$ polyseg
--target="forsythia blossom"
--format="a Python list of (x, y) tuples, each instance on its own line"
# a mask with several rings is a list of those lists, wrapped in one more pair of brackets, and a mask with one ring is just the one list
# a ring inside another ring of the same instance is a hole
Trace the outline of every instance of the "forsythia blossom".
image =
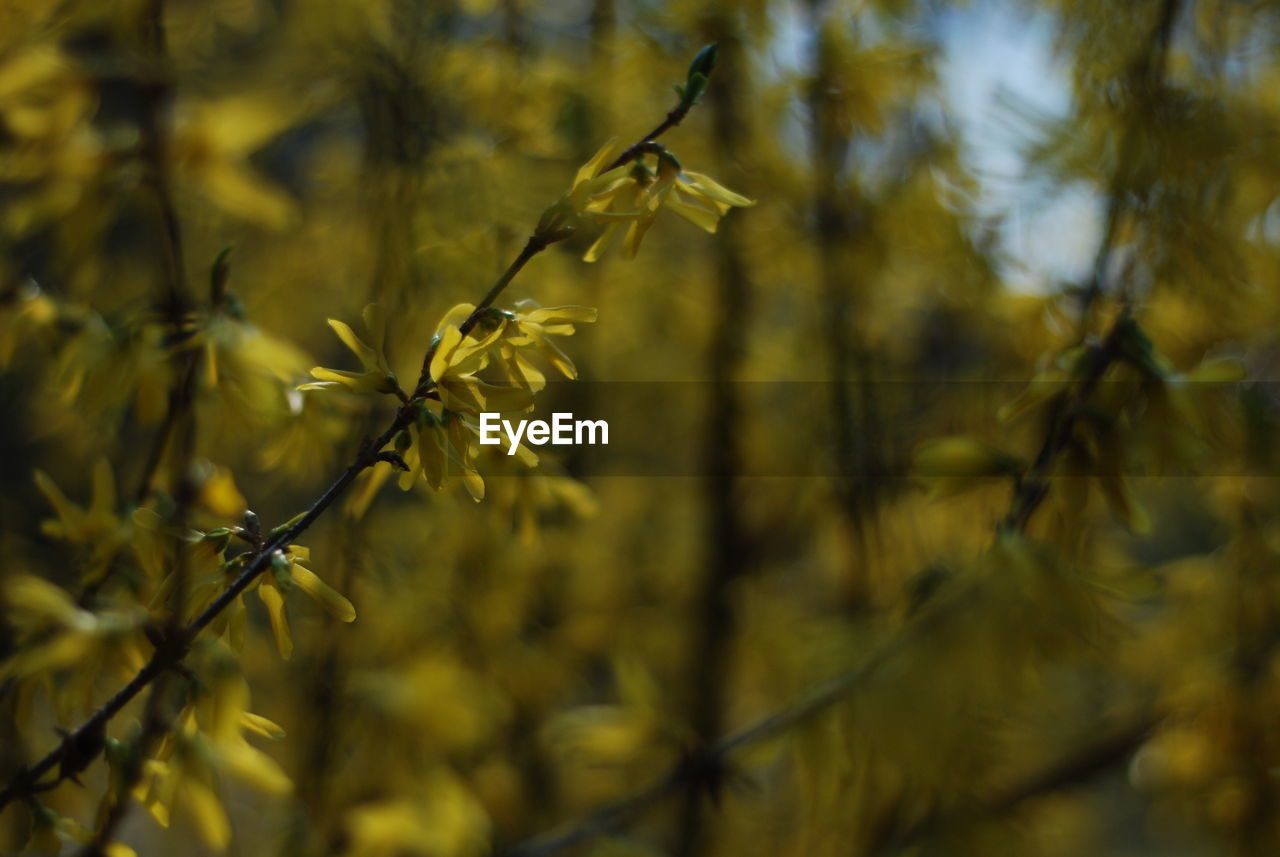
[(318, 367), (312, 368), (310, 374), (318, 381), (300, 385), (298, 390), (319, 390), (345, 387), (354, 392), (399, 393), (400, 389), (396, 377), (388, 366), (384, 353), (385, 317), (377, 305), (369, 304), (363, 311), (363, 321), (372, 345), (364, 343), (346, 323), (331, 318), (327, 322), (341, 340), (358, 358), (363, 368), (362, 373)]
[(633, 184), (626, 191), (617, 193), (614, 198), (637, 210), (637, 214), (626, 213), (610, 221), (605, 230), (583, 257), (587, 262), (595, 261), (603, 255), (625, 228), (623, 254), (626, 259), (634, 257), (644, 236), (662, 209), (667, 209), (710, 233), (717, 231), (719, 219), (733, 207), (753, 206), (755, 202), (724, 187), (709, 177), (695, 172), (682, 171), (677, 161), (665, 152), (659, 156), (657, 173), (638, 163), (632, 168)]
[(279, 653), (285, 660), (291, 656), (293, 645), (285, 607), (285, 597), (295, 585), (316, 601), (335, 618), (343, 622), (352, 622), (356, 617), (356, 611), (350, 601), (329, 586), (315, 574), (300, 563), (310, 560), (310, 549), (299, 545), (290, 545), (287, 551), (280, 551), (273, 557), (270, 573), (259, 575), (257, 591), (267, 610)]
[(703, 174), (682, 170), (675, 158), (654, 143), (659, 160), (656, 171), (639, 161), (596, 174), (619, 153), (616, 138), (607, 143), (580, 169), (570, 190), (543, 214), (534, 236), (549, 242), (561, 240), (585, 224), (600, 223), (606, 226), (605, 230), (584, 256), (585, 261), (596, 261), (625, 229), (624, 256), (631, 259), (660, 210), (666, 208), (708, 232), (715, 232), (720, 218), (732, 208), (751, 206), (754, 201), (728, 189)]
[(543, 358), (568, 378), (577, 379), (577, 371), (572, 361), (549, 337), (574, 335), (574, 323), (594, 323), (598, 317), (595, 308), (580, 306), (539, 307), (535, 302), (525, 300), (517, 303), (515, 312), (509, 313), (498, 348), (504, 368), (510, 381), (536, 392), (545, 386), (545, 376), (530, 359), (535, 353)]
[(613, 159), (618, 150), (619, 142), (616, 137), (607, 142), (589, 161), (580, 168), (569, 191), (544, 212), (535, 230), (535, 236), (550, 243), (567, 237), (586, 222), (599, 218), (600, 213), (612, 203), (615, 197), (623, 194), (633, 183), (626, 164), (597, 175), (602, 168)]

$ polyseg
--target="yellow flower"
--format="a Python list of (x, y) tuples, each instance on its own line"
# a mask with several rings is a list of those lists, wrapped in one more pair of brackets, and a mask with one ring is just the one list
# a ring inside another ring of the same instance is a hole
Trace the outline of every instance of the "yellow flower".
[(516, 304), (517, 310), (509, 314), (498, 348), (507, 377), (514, 383), (536, 392), (545, 386), (545, 376), (529, 358), (529, 354), (537, 354), (544, 358), (567, 378), (576, 379), (577, 369), (569, 358), (548, 336), (573, 336), (575, 323), (594, 323), (598, 317), (595, 308), (579, 306), (540, 307), (532, 301), (522, 301)]
[(297, 218), (297, 203), (288, 193), (274, 185), (252, 166), (251, 157), (280, 135), (301, 114), (299, 108), (272, 97), (236, 95), (218, 100), (191, 100), (180, 102), (175, 109), (175, 128), (171, 145), (173, 159), (180, 175), (213, 204), (227, 214), (277, 229), (287, 226)]
[(280, 796), (290, 793), (292, 784), (276, 762), (244, 740), (247, 731), (275, 740), (284, 735), (283, 730), (271, 721), (247, 711), (248, 687), (241, 675), (226, 664), (215, 664), (209, 683), (210, 692), (199, 701), (204, 717), (198, 717), (197, 706), (189, 703), (176, 717), (174, 730), (163, 740), (155, 756), (144, 764), (142, 777), (132, 793), (162, 827), (168, 827), (175, 806), (185, 812), (205, 844), (217, 851), (225, 850), (231, 839), (230, 823), (217, 791), (218, 773), (226, 772), (263, 793)]
[(267, 610), (280, 657), (290, 659), (293, 646), (285, 605), (285, 597), (295, 585), (314, 599), (333, 616), (343, 622), (352, 622), (356, 617), (356, 610), (349, 600), (323, 582), (319, 577), (300, 563), (310, 560), (309, 548), (291, 544), (287, 550), (276, 553), (269, 571), (259, 576), (258, 593)]
[(143, 652), (146, 643), (140, 632), (147, 620), (146, 612), (139, 609), (114, 609), (93, 613), (78, 606), (67, 592), (54, 584), (32, 575), (15, 574), (6, 580), (3, 589), (3, 601), (7, 608), (6, 619), (20, 634), (20, 642), (13, 656), (0, 664), (0, 679), (11, 677), (18, 679), (76, 667), (95, 666), (87, 673), (90, 686), (99, 674), (114, 666), (124, 671), (140, 668), (145, 659)]
[[(49, 43), (4, 51), (0, 69), (0, 145), (0, 183), (4, 186), (5, 203), (0, 213), (0, 230), (10, 239), (21, 237), (73, 211), (103, 174), (110, 163), (93, 122), (96, 106), (95, 89), (69, 53)], [(12, 4), (5, 4), (5, 30), (10, 30)]]
[(0, 368), (6, 368), (19, 348), (27, 339), (48, 329), (58, 320), (59, 308), (33, 281), (0, 299)]
[(76, 314), (69, 312), (63, 318), (80, 328), (62, 347), (54, 367), (54, 375), (61, 403), (75, 406), (78, 417), (92, 421), (114, 420), (131, 393), (134, 411), (139, 423), (146, 425), (158, 422), (165, 412), (173, 374), (171, 348), (166, 343), (166, 325), (145, 323), (127, 328), (114, 328), (93, 312)]
[(347, 388), (352, 392), (365, 393), (374, 392), (392, 394), (404, 398), (395, 375), (388, 366), (383, 350), (385, 331), (385, 318), (381, 310), (374, 304), (368, 304), (362, 313), (366, 331), (373, 344), (369, 345), (356, 336), (349, 326), (337, 319), (329, 319), (328, 323), (344, 344), (359, 360), (363, 368), (363, 372), (354, 372), (317, 367), (311, 369), (310, 373), (317, 381), (298, 386), (297, 390), (315, 390)]
[[(49, 808), (33, 801), (31, 811), (32, 826), (26, 849), (21, 853), (36, 855), (56, 855), (62, 852), (64, 842), (87, 845), (95, 839), (95, 831), (70, 817), (64, 816)], [(136, 852), (130, 847), (118, 842), (109, 842), (104, 844), (102, 851), (103, 857), (137, 857)]]
[(488, 366), (492, 351), (501, 338), (507, 321), (501, 312), (493, 311), (464, 338), (460, 326), (474, 310), (474, 305), (464, 303), (453, 307), (442, 319), (438, 328), (437, 343), (428, 371), (441, 401), (447, 410), (472, 415), (487, 411), (505, 412), (526, 411), (532, 408), (532, 398), (528, 390), (517, 387), (502, 387), (479, 380), (475, 375)]
[(216, 391), (225, 412), (242, 422), (247, 418), (257, 420), (284, 415), (288, 408), (285, 392), (306, 368), (306, 355), (289, 341), (271, 335), (234, 313), (214, 312), (201, 326), (192, 343), (202, 346), (201, 380), (205, 388)]
[(130, 527), (116, 515), (116, 485), (109, 463), (104, 458), (95, 465), (92, 477), (92, 492), (89, 506), (82, 507), (70, 502), (49, 476), (39, 469), (33, 474), (37, 487), (53, 507), (57, 515), (56, 519), (41, 522), (41, 530), (46, 536), (67, 541), (87, 551), (88, 559), (81, 579), (86, 583), (94, 583), (105, 572), (119, 549), (129, 539)]
[(607, 142), (589, 161), (580, 168), (570, 189), (554, 204), (544, 212), (535, 230), (535, 236), (548, 243), (564, 239), (583, 225), (584, 219), (595, 219), (592, 215), (608, 207), (614, 198), (635, 182), (626, 165), (598, 174), (603, 167), (614, 159), (619, 147), (619, 140), (615, 137)]
[(644, 236), (662, 208), (667, 209), (710, 233), (717, 231), (719, 221), (732, 207), (746, 207), (754, 205), (754, 201), (728, 189), (703, 174), (682, 170), (674, 158), (664, 153), (659, 156), (657, 175), (639, 163), (632, 171), (638, 177), (635, 186), (626, 193), (619, 192), (614, 200), (638, 209), (640, 214), (634, 215), (628, 211), (611, 219), (605, 230), (583, 257), (586, 262), (596, 261), (611, 246), (625, 226), (626, 232), (623, 248), (624, 258), (634, 257)]
[(482, 806), (462, 782), (441, 767), (428, 772), (411, 797), (387, 797), (357, 805), (346, 813), (347, 845), (342, 857), (385, 857), (390, 854), (408, 857), (438, 857), (445, 854), (454, 857), (479, 857), (489, 850), (490, 833), (488, 819)]
[(472, 438), (479, 435), (477, 427), (458, 413), (450, 411), (437, 401), (427, 400), (418, 407), (414, 422), (408, 429), (410, 444), (402, 454), (409, 471), (400, 473), (399, 484), (402, 490), (408, 490), (420, 476), (434, 490), (440, 490), (448, 476), (456, 472), (460, 474), (468, 491), (477, 502), (485, 497), (485, 484), (473, 464), (479, 448)]

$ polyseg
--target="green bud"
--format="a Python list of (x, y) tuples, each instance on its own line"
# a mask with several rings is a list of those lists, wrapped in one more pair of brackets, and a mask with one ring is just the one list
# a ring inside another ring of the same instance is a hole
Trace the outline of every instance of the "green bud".
[(251, 510), (247, 510), (244, 515), (244, 525), (246, 530), (250, 533), (256, 536), (261, 533), (259, 517)]
[(397, 453), (402, 455), (412, 446), (412, 439), (409, 432), (401, 429), (396, 435), (394, 439), (394, 447)]
[(683, 103), (690, 104), (694, 103), (706, 90), (708, 79), (706, 75), (699, 73), (691, 76), (688, 81), (688, 84), (683, 97)]
[(690, 84), (696, 75), (701, 75), (703, 79), (703, 86), (714, 69), (718, 53), (718, 42), (714, 42), (705, 46), (696, 54), (689, 67), (688, 74)]
[(271, 570), (274, 580), (282, 592), (288, 593), (291, 589), (293, 584), (292, 569), (292, 562), (282, 551), (278, 550), (272, 553), (271, 564)]

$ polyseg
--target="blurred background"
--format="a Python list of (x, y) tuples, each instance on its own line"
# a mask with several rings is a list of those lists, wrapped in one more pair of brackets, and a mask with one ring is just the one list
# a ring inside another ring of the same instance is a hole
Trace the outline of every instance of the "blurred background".
[[(4, 781), (49, 750), (135, 672), (151, 651), (143, 623), (164, 607), (165, 538), (237, 525), (250, 507), (268, 529), (304, 510), (394, 413), (392, 398), (296, 391), (313, 365), (357, 369), (325, 319), (358, 323), (366, 303), (386, 309), (389, 365), (407, 385), (446, 310), (481, 296), (585, 161), (611, 136), (633, 142), (665, 117), (695, 51), (718, 40), (720, 59), (702, 104), (662, 140), (683, 164), (753, 199), (709, 236), (664, 211), (635, 259), (581, 260), (595, 235), (577, 235), (536, 258), (498, 301), (597, 306), (600, 320), (561, 342), (581, 376), (544, 391), (539, 413), (611, 414), (612, 450), (543, 450), (535, 471), (492, 449), (478, 459), (487, 495), (476, 504), (459, 481), (401, 492), (379, 463), (304, 536), (313, 571), (355, 606), (350, 625), (295, 589), (287, 600), (291, 656), (256, 592), (167, 685), (175, 736), (147, 747), (161, 761), (123, 779), (117, 755), (148, 731), (145, 694), (111, 722), (109, 759), (0, 813), (0, 853), (78, 853), (124, 790), (137, 798), (110, 830), (138, 854), (357, 855), (593, 854), (1270, 855), (1280, 852), (1280, 495), (1274, 481), (1280, 208), (1280, 5), (1268, 0), (743, 0), (65, 0), (5, 0), (0, 10), (0, 577), (7, 597), (0, 626), (0, 773)], [(251, 711), (246, 740), (181, 714), (209, 704)], [(174, 353), (204, 354), (189, 384)]]

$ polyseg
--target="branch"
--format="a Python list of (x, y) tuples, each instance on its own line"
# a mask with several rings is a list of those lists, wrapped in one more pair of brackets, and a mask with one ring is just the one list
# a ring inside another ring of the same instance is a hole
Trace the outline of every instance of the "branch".
[[(361, 472), (377, 463), (381, 452), (401, 430), (413, 423), (416, 402), (436, 384), (428, 371), (438, 345), (433, 341), (423, 359), (423, 371), (413, 397), (397, 411), (391, 423), (374, 441), (363, 444), (352, 463), (313, 503), (308, 510), (258, 548), (236, 579), (187, 626), (165, 637), (144, 666), (125, 685), (43, 757), (15, 772), (0, 792), (0, 811), (17, 798), (54, 788), (64, 780), (82, 770), (101, 753), (106, 726), (131, 701), (162, 674), (181, 665), (195, 637), (244, 592), (260, 574), (270, 568), (273, 554), (294, 542), (341, 496)], [(523, 249), (486, 293), (469, 317), (459, 327), (465, 338), (524, 266), (552, 242), (548, 239), (530, 236)], [(697, 99), (686, 96), (661, 124), (622, 154), (623, 162), (644, 152), (644, 146), (680, 122)], [(180, 260), (171, 253), (166, 257), (171, 282), (180, 284), (173, 290), (172, 302), (182, 301)], [(165, 217), (167, 245), (171, 250), (179, 247), (175, 218)], [(41, 781), (57, 766), (61, 766), (52, 781)], [(699, 74), (708, 75), (711, 68), (704, 59)], [(161, 0), (152, 0), (152, 11), (160, 8)], [(162, 209), (172, 216), (172, 207), (162, 203)], [(698, 55), (703, 58), (708, 48)]]
[[(1129, 320), (1129, 303), (1126, 299), (1124, 310), (1112, 323), (1100, 346), (1094, 348), (1090, 355), (1091, 362), (1075, 392), (1051, 415), (1045, 439), (1032, 464), (1018, 481), (1009, 512), (1001, 526), (1019, 531), (1025, 529), (1034, 513), (1047, 496), (1049, 489), (1047, 477), (1054, 459), (1070, 443), (1072, 430), (1085, 400), (1120, 353), (1120, 338)], [(1111, 191), (1103, 234), (1096, 253), (1089, 285), (1082, 296), (1080, 326), (1082, 334), (1087, 331), (1094, 303), (1102, 293), (1102, 282), (1114, 251), (1114, 242), (1125, 207), (1125, 183), (1132, 171), (1138, 124), (1136, 120), (1124, 128), (1120, 144), (1120, 160), (1111, 179)], [(1134, 61), (1130, 82), (1146, 98), (1152, 98), (1164, 79), (1173, 27), (1179, 13), (1181, 0), (1162, 0), (1160, 11), (1150, 39)]]
[(1044, 767), (997, 791), (974, 806), (944, 814), (928, 816), (907, 828), (895, 831), (891, 829), (877, 842), (873, 842), (866, 852), (874, 857), (897, 852), (943, 830), (966, 823), (1001, 817), (1015, 810), (1027, 801), (1089, 782), (1129, 758), (1150, 736), (1161, 720), (1157, 715), (1148, 713), (1053, 761)]
[(1075, 425), (1088, 398), (1106, 372), (1121, 355), (1122, 338), (1129, 329), (1130, 317), (1127, 308), (1112, 324), (1102, 343), (1092, 347), (1087, 356), (1089, 363), (1081, 379), (1071, 395), (1058, 402), (1050, 415), (1048, 430), (1033, 462), (1019, 478), (1013, 494), (1010, 510), (1000, 527), (1020, 532), (1026, 529), (1034, 513), (1047, 497), (1050, 489), (1048, 480), (1052, 466), (1058, 455), (1070, 445)]
[[(1094, 304), (1103, 292), (1103, 283), (1112, 253), (1121, 218), (1128, 207), (1124, 183), (1132, 173), (1135, 159), (1138, 155), (1138, 130), (1141, 119), (1136, 117), (1123, 129), (1119, 147), (1119, 159), (1112, 177), (1103, 234), (1096, 253), (1089, 283), (1081, 298), (1080, 317), (1079, 323), (1082, 331), (1088, 328)], [(1181, 0), (1163, 0), (1151, 37), (1133, 62), (1129, 82), (1145, 98), (1152, 98), (1165, 76), (1169, 47), (1172, 39), (1173, 27), (1179, 13)]]
[(875, 648), (861, 664), (812, 687), (792, 705), (763, 717), (744, 729), (723, 738), (706, 749), (689, 754), (648, 787), (621, 801), (600, 808), (570, 828), (545, 832), (499, 851), (497, 857), (545, 857), (587, 840), (622, 829), (639, 813), (664, 798), (686, 788), (716, 784), (722, 781), (729, 757), (741, 749), (783, 733), (822, 712), (855, 692), (890, 659), (938, 621), (945, 611), (938, 610), (923, 614), (907, 629)]
[[(728, 759), (736, 751), (780, 734), (818, 714), (857, 691), (887, 661), (933, 624), (942, 611), (922, 616), (910, 630), (879, 646), (861, 665), (813, 687), (796, 703), (761, 719), (742, 730), (724, 738), (699, 755), (686, 757), (646, 788), (629, 797), (596, 810), (572, 827), (540, 834), (496, 852), (498, 857), (546, 857), (597, 837), (621, 830), (644, 810), (683, 789), (714, 783), (728, 768)], [(1001, 816), (1027, 800), (1086, 782), (1129, 756), (1145, 741), (1161, 720), (1157, 714), (1145, 714), (1098, 740), (1078, 749), (988, 797), (963, 818)], [(898, 832), (869, 850), (872, 855), (903, 847), (962, 818), (960, 814), (930, 817), (909, 829)]]

